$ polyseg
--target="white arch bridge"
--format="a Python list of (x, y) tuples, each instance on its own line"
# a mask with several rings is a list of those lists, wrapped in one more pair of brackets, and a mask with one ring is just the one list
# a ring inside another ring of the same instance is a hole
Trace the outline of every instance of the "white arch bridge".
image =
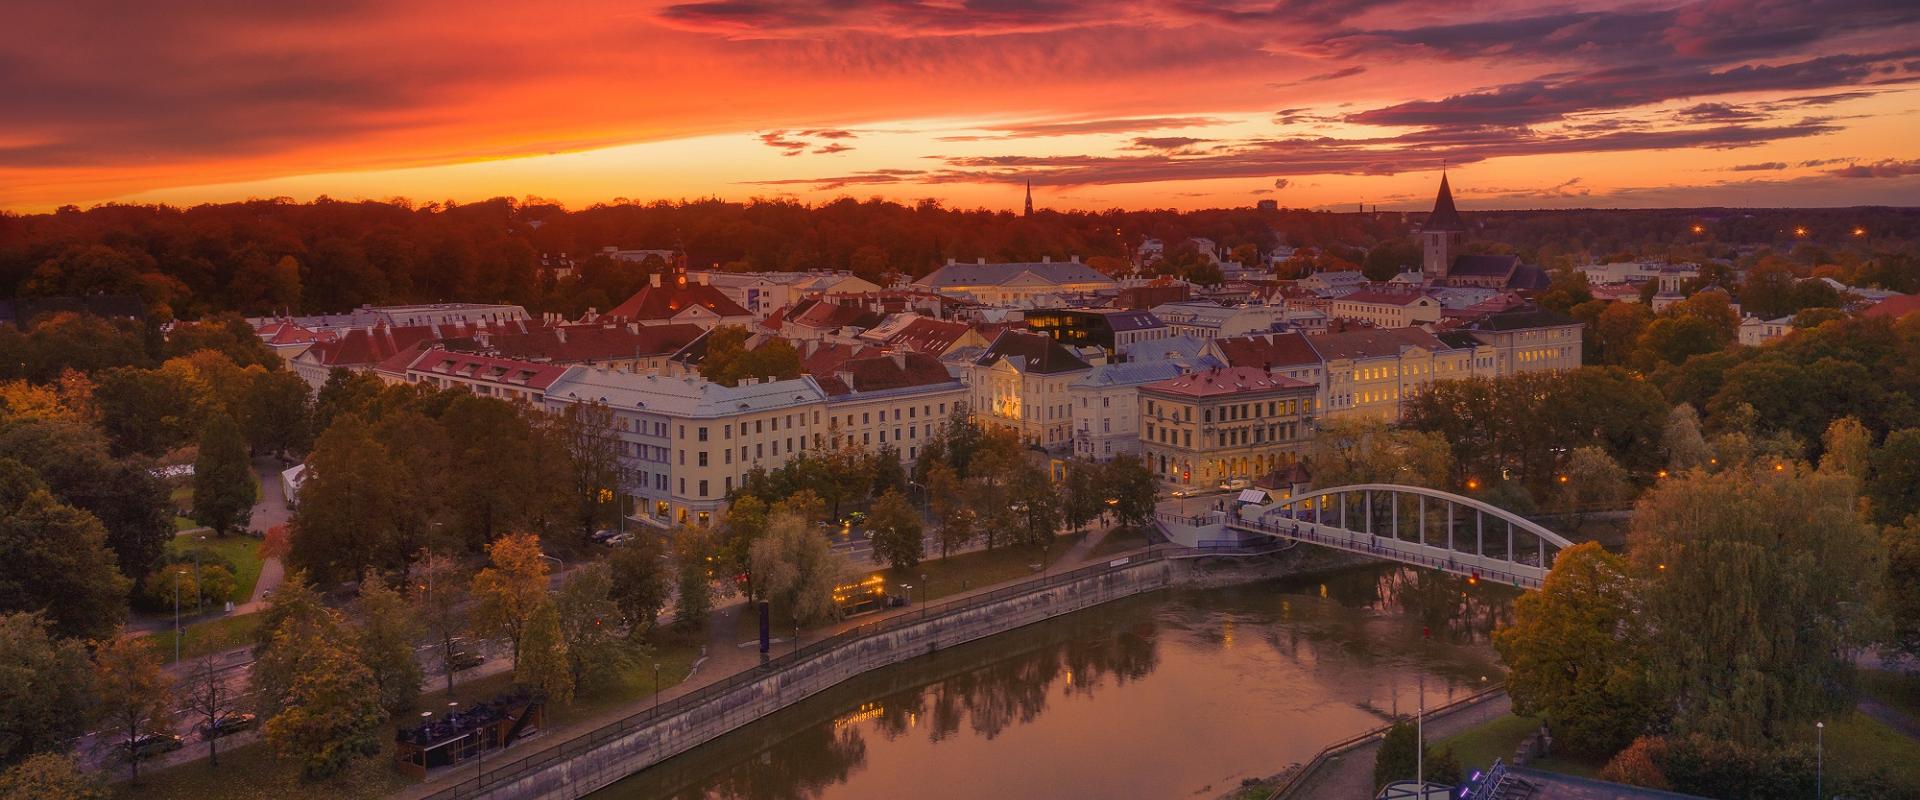
[(1247, 547), (1268, 539), (1298, 541), (1529, 589), (1539, 589), (1558, 552), (1574, 543), (1532, 521), (1476, 499), (1420, 487), (1385, 484), (1360, 484), (1318, 490), (1264, 504), (1226, 499), (1223, 508), (1192, 515), (1158, 513), (1159, 526), (1172, 542), (1204, 550)]

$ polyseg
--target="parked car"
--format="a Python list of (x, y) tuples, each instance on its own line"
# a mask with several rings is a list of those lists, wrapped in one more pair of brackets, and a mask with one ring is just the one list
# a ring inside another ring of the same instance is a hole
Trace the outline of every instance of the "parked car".
[(480, 666), (486, 662), (486, 657), (478, 652), (470, 650), (456, 650), (451, 654), (450, 661), (452, 668), (456, 671), (462, 671)]
[(634, 538), (634, 534), (630, 533), (618, 533), (600, 541), (607, 546), (617, 546), (629, 542)]
[(173, 734), (143, 734), (129, 743), (122, 743), (122, 755), (130, 759), (144, 759), (180, 749), (184, 743), (181, 736)]
[(614, 538), (621, 535), (619, 531), (612, 529), (601, 529), (592, 533), (590, 537), (591, 541), (605, 543)]
[(1251, 484), (1246, 478), (1233, 478), (1222, 482), (1217, 486), (1224, 491), (1232, 491), (1247, 488)]
[(1170, 496), (1176, 498), (1183, 498), (1193, 494), (1192, 490), (1185, 488), (1176, 488), (1170, 494)]
[(231, 712), (220, 716), (213, 722), (211, 726), (203, 725), (201, 733), (206, 738), (216, 738), (236, 733), (254, 726), (257, 721), (257, 717), (254, 713), (240, 712)]

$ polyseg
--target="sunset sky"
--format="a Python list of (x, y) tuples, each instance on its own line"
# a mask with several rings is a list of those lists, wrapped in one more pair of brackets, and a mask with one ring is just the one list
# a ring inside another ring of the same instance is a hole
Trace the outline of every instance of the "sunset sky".
[(183, 204), (276, 196), (437, 200), (536, 195), (576, 207), (617, 198), (936, 197), (950, 205), (1016, 209), (1030, 180), (1039, 206), (1061, 208), (1242, 206), (1269, 197), (1285, 206), (1415, 208), (1427, 203), (1443, 159), (1463, 207), (1920, 205), (1920, 3), (1913, 0), (1577, 3), (1314, 0), (1208, 3), (1197, 0), (907, 0), (606, 2), (304, 0), (30, 1), (10, 6), (0, 33), (0, 208), (30, 212), (116, 200)]

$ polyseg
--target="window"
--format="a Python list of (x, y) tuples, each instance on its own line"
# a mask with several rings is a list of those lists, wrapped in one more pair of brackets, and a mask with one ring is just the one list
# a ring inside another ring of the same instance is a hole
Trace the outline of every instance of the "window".
[(728, 464), (733, 464), (732, 449), (729, 448), (723, 451), (723, 463)]
[(697, 429), (697, 440), (703, 442), (708, 441), (709, 434), (709, 430), (707, 426), (702, 426)]
[(703, 498), (707, 497), (709, 493), (709, 480), (702, 480), (698, 481), (698, 495)]
[(686, 479), (683, 477), (678, 480), (679, 492), (682, 495), (686, 494)]
[(871, 414), (867, 412), (863, 412), (861, 415), (861, 425), (870, 424), (871, 420)]
[(727, 439), (731, 439), (733, 427), (730, 423), (723, 426), (723, 438)]
[(726, 476), (724, 484), (726, 493), (731, 494), (733, 490), (733, 476)]
[(705, 450), (698, 453), (698, 466), (703, 467), (708, 466), (708, 454)]
[(683, 466), (686, 464), (685, 455), (686, 451), (682, 449), (678, 451), (678, 463)]
[(764, 444), (755, 444), (755, 457), (758, 458), (765, 457)]

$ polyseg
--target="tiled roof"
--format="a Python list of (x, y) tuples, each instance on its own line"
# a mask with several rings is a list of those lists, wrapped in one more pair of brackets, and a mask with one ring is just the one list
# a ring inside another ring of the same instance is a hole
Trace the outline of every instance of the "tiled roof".
[(1054, 261), (1048, 262), (966, 263), (949, 263), (913, 283), (935, 289), (964, 286), (1001, 285), (1029, 272), (1044, 281), (1056, 284), (1087, 283), (1114, 284), (1114, 280), (1077, 261)]
[(585, 402), (604, 402), (617, 409), (636, 409), (689, 418), (713, 418), (743, 413), (797, 407), (824, 400), (826, 396), (812, 376), (727, 387), (698, 377), (663, 377), (655, 373), (639, 374), (575, 367), (546, 390), (548, 401), (565, 400)]
[(572, 368), (568, 366), (456, 352), (438, 348), (428, 348), (415, 357), (406, 371), (447, 376), (535, 389), (545, 391)]
[(1575, 318), (1546, 309), (1530, 308), (1521, 310), (1503, 311), (1489, 314), (1476, 321), (1469, 327), (1474, 330), (1505, 331), (1581, 324)]
[(436, 341), (443, 338), (471, 335), (471, 329), (465, 325), (435, 326), (405, 326), (393, 327), (380, 325), (369, 328), (359, 328), (346, 331), (337, 340), (317, 342), (301, 356), (331, 367), (372, 366), (420, 343)]
[(1191, 373), (1144, 386), (1143, 391), (1192, 397), (1205, 397), (1297, 389), (1314, 389), (1315, 384), (1284, 376), (1270, 373), (1263, 369), (1248, 367), (1229, 367)]
[(1373, 290), (1363, 290), (1350, 293), (1339, 298), (1341, 302), (1404, 306), (1411, 305), (1422, 299), (1431, 299), (1427, 294), (1416, 292), (1404, 292)]
[(1518, 263), (1518, 256), (1506, 255), (1493, 255), (1465, 254), (1456, 257), (1448, 272), (1449, 276), (1490, 277), (1507, 277), (1512, 274)]
[(1169, 360), (1118, 363), (1096, 366), (1085, 376), (1075, 381), (1075, 385), (1096, 387), (1119, 386), (1135, 386), (1169, 379), (1184, 374), (1187, 370), (1183, 363)]
[(487, 339), (485, 348), (502, 357), (569, 363), (577, 363), (672, 354), (700, 336), (704, 331), (699, 326), (684, 323), (647, 326), (607, 325), (577, 325), (540, 329), (525, 333), (495, 335)]
[(643, 288), (629, 299), (607, 312), (607, 316), (627, 320), (669, 320), (694, 304), (702, 306), (722, 317), (750, 316), (750, 313), (713, 286), (684, 281), (683, 276), (681, 280)]
[(1009, 330), (1001, 333), (976, 363), (985, 367), (1004, 359), (1013, 362), (1016, 368), (1022, 372), (1041, 374), (1053, 374), (1086, 369), (1090, 366), (1050, 337), (1040, 334)]
[(1882, 317), (1897, 319), (1920, 311), (1920, 294), (1892, 296), (1875, 304), (1861, 313), (1863, 317)]
[(1453, 349), (1433, 334), (1418, 328), (1395, 328), (1391, 329), (1362, 329), (1324, 335), (1312, 338), (1311, 344), (1324, 360), (1357, 359), (1399, 355), (1406, 347), (1418, 347), (1433, 351)]
[(1180, 335), (1156, 339), (1134, 342), (1117, 347), (1118, 351), (1128, 362), (1162, 361), (1177, 359), (1193, 359), (1206, 349), (1208, 340), (1189, 335)]
[(880, 323), (883, 319), (879, 314), (856, 307), (840, 305), (818, 300), (809, 300), (797, 305), (786, 317), (786, 322), (818, 329), (837, 328), (847, 326), (870, 328)]
[(961, 385), (936, 356), (919, 353), (896, 353), (855, 358), (845, 361), (830, 375), (815, 374), (822, 388), (830, 396), (844, 396), (854, 392), (865, 393), (919, 387), (939, 386), (953, 389)]
[(943, 321), (922, 317), (912, 321), (896, 333), (885, 340), (888, 345), (906, 347), (918, 353), (943, 354), (972, 328), (964, 323)]
[(1213, 347), (1230, 366), (1267, 369), (1319, 363), (1321, 358), (1306, 335), (1298, 333), (1277, 333), (1217, 339), (1213, 341)]

